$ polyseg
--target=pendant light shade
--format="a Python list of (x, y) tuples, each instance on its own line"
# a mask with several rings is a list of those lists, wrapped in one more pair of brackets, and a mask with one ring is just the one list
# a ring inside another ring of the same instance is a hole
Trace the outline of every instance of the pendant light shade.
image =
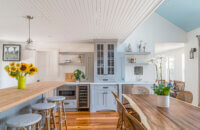
[(28, 50), (35, 50), (35, 45), (34, 47), (33, 42), (30, 37), (30, 28), (31, 30), (30, 25), (30, 20), (34, 19), (33, 18), (33, 16), (29, 16), (29, 15), (24, 18), (28, 19), (28, 23), (29, 35), (28, 34), (29, 37), (27, 41), (26, 40), (26, 44), (25, 48)]

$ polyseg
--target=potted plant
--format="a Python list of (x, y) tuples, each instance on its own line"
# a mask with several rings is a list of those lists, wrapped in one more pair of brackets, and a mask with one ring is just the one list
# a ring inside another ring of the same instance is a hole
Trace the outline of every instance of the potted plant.
[(169, 107), (169, 95), (171, 87), (167, 86), (166, 88), (164, 84), (160, 84), (158, 85), (154, 85), (153, 89), (155, 93), (156, 95), (157, 93), (157, 106), (162, 107)]
[(37, 68), (32, 65), (34, 64), (18, 63), (13, 62), (11, 63), (10, 64), (5, 66), (4, 68), (10, 77), (15, 78), (18, 80), (18, 89), (25, 89), (26, 87), (26, 76), (33, 76), (36, 72), (37, 74), (38, 70)]
[[(75, 79), (76, 77), (76, 81), (79, 82), (80, 82), (81, 78), (84, 79), (85, 79), (85, 75), (84, 72), (80, 71), (82, 70), (77, 69), (73, 72)], [(71, 78), (72, 78), (72, 77), (71, 76)]]
[[(160, 56), (160, 57), (153, 58), (148, 61), (148, 63), (150, 63), (154, 65), (155, 66), (156, 74), (156, 79), (155, 83), (153, 87), (154, 93), (157, 94), (157, 106), (162, 107), (169, 107), (169, 95), (171, 87), (169, 86), (166, 87), (165, 84), (162, 83), (163, 78), (162, 77), (163, 66), (162, 68), (163, 62), (165, 62), (166, 60), (166, 58)], [(161, 81), (161, 83), (158, 82), (158, 79), (162, 80)]]

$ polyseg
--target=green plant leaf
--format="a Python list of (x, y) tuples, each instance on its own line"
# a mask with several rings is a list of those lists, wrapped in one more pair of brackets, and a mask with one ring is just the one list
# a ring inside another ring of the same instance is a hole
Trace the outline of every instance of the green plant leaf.
[(163, 89), (164, 95), (169, 95), (171, 87), (164, 87)]
[(85, 79), (85, 75), (84, 72), (80, 71), (82, 70), (77, 69), (74, 71), (74, 75), (76, 79), (81, 79), (81, 78)]
[(163, 85), (157, 85), (159, 86), (155, 85), (153, 87), (154, 92), (158, 95), (169, 95), (171, 87), (170, 89), (170, 87), (166, 87)]

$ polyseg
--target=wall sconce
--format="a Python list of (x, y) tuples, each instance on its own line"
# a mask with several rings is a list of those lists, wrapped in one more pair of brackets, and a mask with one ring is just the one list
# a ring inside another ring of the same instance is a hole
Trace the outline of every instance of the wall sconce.
[(197, 50), (196, 48), (191, 48), (190, 53), (190, 59), (194, 59), (194, 52), (198, 51)]

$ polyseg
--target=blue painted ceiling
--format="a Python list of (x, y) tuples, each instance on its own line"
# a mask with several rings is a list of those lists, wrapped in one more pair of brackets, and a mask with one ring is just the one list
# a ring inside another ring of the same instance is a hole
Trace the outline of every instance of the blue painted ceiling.
[(156, 11), (156, 13), (157, 13), (161, 16), (178, 26), (187, 32), (197, 28), (200, 27), (200, 0), (165, 0)]

